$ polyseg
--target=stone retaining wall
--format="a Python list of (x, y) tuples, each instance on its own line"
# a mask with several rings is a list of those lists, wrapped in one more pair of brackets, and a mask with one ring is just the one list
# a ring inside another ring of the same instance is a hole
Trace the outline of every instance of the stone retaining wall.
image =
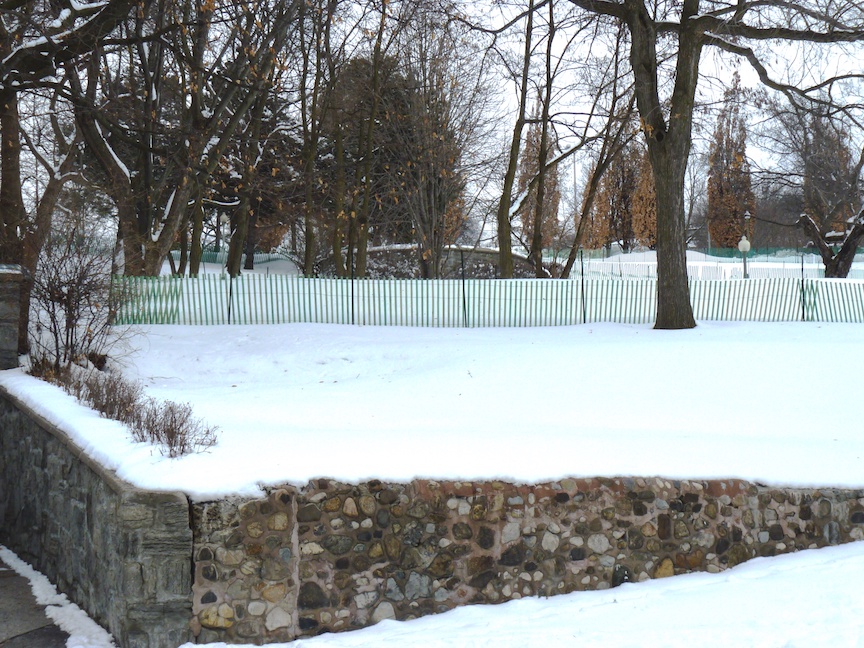
[(190, 504), (183, 494), (145, 492), (128, 485), (84, 456), (64, 434), (0, 389), (0, 541), (44, 573), (113, 635), (121, 648), (172, 648), (194, 637), (198, 642), (263, 643), (363, 627), (387, 618), (408, 619), (473, 603), (496, 603), (518, 598), (596, 589), (694, 571), (718, 572), (752, 558), (864, 539), (864, 490), (771, 488), (738, 480), (676, 481), (660, 478), (566, 479), (556, 483), (520, 485), (494, 481), (382, 483), (347, 484), (321, 479), (302, 487), (273, 487), (258, 499), (234, 499)]
[(188, 500), (183, 494), (145, 492), (128, 485), (84, 456), (60, 430), (37, 416), (0, 388), (0, 542), (43, 573), (96, 621), (109, 630), (122, 648), (173, 648), (190, 639), (192, 547)]
[(193, 505), (194, 561), (193, 628), (199, 642), (223, 641), (239, 643), (287, 641), (299, 636), (359, 628), (386, 618), (408, 619), (471, 603), (496, 603), (516, 598), (597, 589), (694, 571), (718, 572), (756, 556), (764, 556), (864, 539), (864, 490), (770, 488), (737, 480), (709, 481), (675, 481), (659, 478), (568, 479), (555, 483), (519, 486), (501, 482), (439, 482), (420, 480), (405, 484), (373, 482), (355, 485), (319, 480), (301, 489), (280, 486), (257, 500), (228, 500)]

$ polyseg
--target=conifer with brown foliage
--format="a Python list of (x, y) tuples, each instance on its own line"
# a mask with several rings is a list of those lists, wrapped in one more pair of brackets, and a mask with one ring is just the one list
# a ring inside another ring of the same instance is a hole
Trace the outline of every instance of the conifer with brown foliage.
[[(751, 185), (750, 168), (746, 153), (746, 130), (744, 120), (740, 112), (742, 93), (739, 76), (736, 71), (731, 87), (724, 94), (724, 104), (718, 119), (709, 155), (708, 202), (708, 227), (712, 246), (730, 248), (736, 247), (744, 231), (744, 212), (753, 213), (755, 201)], [(750, 230), (745, 234), (752, 239), (752, 220)]]

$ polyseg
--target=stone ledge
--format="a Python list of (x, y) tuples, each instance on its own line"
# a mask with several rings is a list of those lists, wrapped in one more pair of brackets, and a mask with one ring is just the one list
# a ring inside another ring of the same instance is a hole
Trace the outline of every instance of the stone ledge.
[(122, 648), (174, 648), (190, 638), (192, 537), (189, 522), (189, 502), (183, 493), (147, 492), (126, 483), (87, 456), (63, 432), (0, 388), (0, 540), (46, 575), (97, 622), (109, 630)]

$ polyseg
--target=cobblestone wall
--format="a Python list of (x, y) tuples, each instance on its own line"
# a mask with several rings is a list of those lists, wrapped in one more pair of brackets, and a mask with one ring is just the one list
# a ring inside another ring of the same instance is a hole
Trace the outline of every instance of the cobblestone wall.
[(18, 367), (18, 355), (17, 351), (21, 284), (23, 277), (20, 266), (13, 266), (0, 264), (0, 370)]
[(81, 455), (63, 433), (22, 407), (0, 388), (0, 541), (44, 574), (96, 621), (108, 629), (123, 648), (173, 648), (190, 639), (192, 547), (188, 500), (178, 493), (152, 493), (134, 489)]
[(302, 489), (278, 487), (257, 501), (230, 500), (192, 505), (195, 557), (193, 627), (199, 641), (274, 642), (322, 632), (359, 628), (387, 618), (408, 619), (471, 603), (496, 603), (521, 597), (597, 589), (694, 571), (718, 572), (752, 558), (864, 539), (864, 491), (769, 488), (741, 481), (684, 481), (623, 479), (569, 479), (556, 483), (520, 486), (499, 482), (434, 482), (343, 484), (320, 479)]

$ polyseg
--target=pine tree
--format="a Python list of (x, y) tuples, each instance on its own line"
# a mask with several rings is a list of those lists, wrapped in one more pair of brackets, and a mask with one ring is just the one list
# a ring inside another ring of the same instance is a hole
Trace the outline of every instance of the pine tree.
[(637, 244), (655, 250), (657, 239), (657, 208), (653, 175), (650, 159), (647, 151), (642, 151), (639, 163), (637, 178), (637, 183), (632, 202), (632, 225)]
[(641, 148), (635, 145), (631, 145), (611, 163), (600, 184), (593, 215), (594, 220), (588, 237), (593, 247), (601, 247), (616, 242), (620, 243), (623, 250), (627, 251), (633, 247), (636, 238), (633, 229), (633, 201), (639, 181), (640, 162), (643, 155)]
[[(751, 186), (750, 168), (746, 155), (746, 128), (740, 112), (742, 93), (739, 76), (736, 71), (731, 87), (724, 93), (724, 104), (718, 119), (709, 155), (708, 200), (707, 218), (711, 245), (718, 247), (736, 247), (743, 233), (745, 211), (753, 214), (755, 201)], [(751, 231), (747, 232), (748, 238), (752, 238), (752, 224)]]
[[(528, 189), (539, 171), (541, 132), (541, 126), (539, 122), (539, 105), (537, 106), (521, 152), (517, 180), (517, 189), (520, 196), (528, 190), (528, 197), (523, 202), (519, 214), (522, 227), (521, 237), (527, 248), (533, 236), (533, 223), (537, 200), (537, 186)], [(557, 164), (546, 170), (545, 195), (543, 208), (541, 233), (544, 247), (560, 236), (558, 216), (560, 201), (559, 177)], [(546, 160), (547, 164), (553, 157), (557, 148), (554, 143), (547, 149)]]
[(654, 249), (656, 242), (656, 203), (651, 165), (646, 149), (634, 143), (625, 149), (609, 166), (600, 183), (594, 205), (587, 215), (590, 220), (584, 226), (586, 248), (597, 249), (618, 242), (625, 251), (638, 245)]

